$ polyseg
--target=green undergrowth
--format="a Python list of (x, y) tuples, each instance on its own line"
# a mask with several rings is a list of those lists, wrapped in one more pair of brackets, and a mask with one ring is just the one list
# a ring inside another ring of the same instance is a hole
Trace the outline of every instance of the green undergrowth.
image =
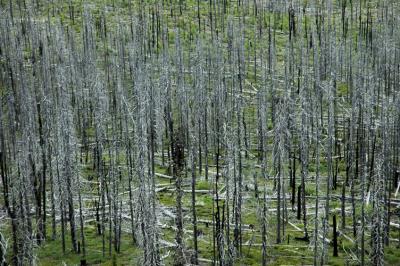
[[(86, 260), (89, 265), (135, 265), (140, 257), (140, 249), (133, 245), (130, 236), (126, 234), (122, 234), (121, 239), (121, 248), (120, 253), (116, 253), (112, 246), (112, 254), (108, 254), (108, 237), (106, 237), (106, 252), (104, 257), (102, 253), (102, 236), (97, 234), (95, 227), (87, 226), (85, 228), (86, 254)], [(38, 265), (48, 266), (63, 265), (64, 262), (67, 265), (79, 265), (82, 258), (82, 254), (78, 254), (73, 251), (70, 241), (70, 237), (66, 235), (66, 251), (63, 255), (61, 238), (59, 235), (56, 240), (47, 240), (44, 245), (37, 248)]]

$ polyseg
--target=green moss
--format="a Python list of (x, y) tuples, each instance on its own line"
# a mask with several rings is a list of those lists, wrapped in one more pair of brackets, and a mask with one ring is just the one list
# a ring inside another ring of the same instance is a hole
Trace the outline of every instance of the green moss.
[(196, 189), (201, 190), (209, 190), (211, 186), (209, 182), (204, 180), (200, 180), (202, 181), (198, 181), (196, 184)]
[(310, 184), (306, 183), (305, 188), (305, 192), (306, 196), (308, 196), (315, 195), (316, 193), (316, 191), (315, 184)]
[(391, 246), (386, 248), (385, 251), (385, 260), (388, 266), (389, 265), (398, 265), (400, 256), (400, 249), (398, 245), (394, 246)]
[(347, 83), (343, 83), (341, 82), (337, 84), (337, 96), (340, 97), (347, 96), (348, 94), (348, 87)]
[(159, 201), (162, 205), (167, 206), (176, 206), (176, 200), (175, 196), (173, 192), (165, 192), (163, 193), (159, 193), (158, 196)]
[[(106, 253), (104, 257), (102, 254), (102, 236), (98, 235), (94, 227), (88, 226), (85, 228), (86, 254), (86, 260), (89, 265), (99, 264), (104, 265), (111, 265), (115, 262), (116, 265), (130, 265), (135, 264), (140, 256), (140, 250), (131, 244), (130, 236), (126, 234), (123, 234), (121, 240), (121, 251), (117, 255), (113, 248), (112, 251), (112, 255), (108, 255), (108, 232), (106, 232)], [(65, 255), (62, 251), (62, 242), (60, 236), (55, 240), (47, 240), (44, 245), (37, 248), (38, 264), (46, 266), (63, 265), (64, 262), (68, 265), (79, 265), (82, 258), (82, 254), (78, 254), (72, 251), (69, 235), (66, 235), (66, 250)]]
[(95, 136), (95, 128), (93, 127), (90, 127), (86, 128), (86, 133), (88, 138), (94, 138)]

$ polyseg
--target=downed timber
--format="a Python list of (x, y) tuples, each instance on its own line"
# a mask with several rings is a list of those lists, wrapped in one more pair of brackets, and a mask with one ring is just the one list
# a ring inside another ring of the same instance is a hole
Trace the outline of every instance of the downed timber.
[(160, 238), (159, 242), (161, 246), (169, 248), (175, 248), (177, 245), (174, 243), (161, 239)]
[(97, 184), (95, 185), (101, 184), (99, 183), (101, 182), (88, 180), (82, 176), (80, 176), (79, 179), (80, 182), (84, 183), (93, 184)]
[(156, 193), (161, 192), (168, 190), (169, 190), (174, 186), (168, 185), (167, 186), (159, 187), (158, 186), (155, 190)]
[(161, 212), (167, 216), (173, 219), (177, 218), (176, 217), (176, 215), (172, 212), (169, 210), (165, 208), (161, 208)]
[(353, 239), (348, 236), (340, 230), (338, 229), (337, 231), (339, 234), (340, 235), (347, 239), (348, 240), (352, 243), (354, 244), (355, 243)]
[[(211, 192), (208, 190), (196, 190), (193, 192), (200, 194), (208, 194)], [(162, 190), (166, 191), (165, 190), (169, 192), (176, 192), (176, 189), (172, 188), (167, 188)], [(185, 190), (182, 190), (182, 192), (187, 193), (192, 193), (192, 190), (187, 189), (183, 189)]]
[(397, 195), (399, 191), (400, 187), (400, 182), (398, 182), (398, 185), (395, 192), (395, 198), (397, 198)]
[[(287, 221), (289, 225), (290, 225), (296, 229), (296, 231), (303, 232), (303, 230), (294, 224), (289, 221)], [(324, 239), (322, 235), (320, 234), (318, 234), (319, 237), (329, 244), (331, 241), (330, 239), (326, 238)]]
[(286, 222), (298, 231), (301, 232), (303, 232), (303, 230), (291, 222), (289, 221)]
[[(277, 244), (266, 244), (266, 247), (275, 247), (292, 248), (309, 248), (309, 246), (307, 245), (293, 245)], [(261, 246), (264, 244), (260, 243), (249, 243), (248, 242), (241, 244), (244, 246)]]
[(167, 175), (159, 173), (155, 173), (155, 176), (168, 179), (174, 179), (174, 177), (172, 176)]
[[(208, 263), (212, 263), (215, 261), (212, 260), (204, 258), (198, 258), (199, 263), (200, 262)], [(217, 260), (215, 260), (216, 264), (217, 262)]]
[(400, 224), (397, 224), (393, 222), (390, 222), (390, 226), (392, 226), (398, 229), (400, 229)]
[[(242, 228), (244, 227), (245, 230), (248, 230), (253, 231), (254, 229), (254, 225), (248, 224), (241, 224)], [(207, 223), (211, 225), (212, 225), (216, 224), (211, 220), (202, 219), (198, 219), (197, 222), (200, 223)], [(234, 224), (230, 224), (230, 227), (234, 227)]]

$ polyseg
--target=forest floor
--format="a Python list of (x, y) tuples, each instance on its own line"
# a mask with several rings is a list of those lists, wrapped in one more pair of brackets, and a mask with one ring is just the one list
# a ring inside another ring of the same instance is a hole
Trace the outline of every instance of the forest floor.
[[(130, 233), (130, 220), (128, 204), (124, 204), (124, 218), (121, 249), (119, 253), (114, 252), (106, 232), (105, 243), (106, 250), (104, 256), (102, 252), (102, 236), (97, 233), (92, 193), (96, 190), (97, 182), (89, 180), (94, 174), (90, 169), (90, 165), (83, 166), (81, 181), (87, 185), (88, 194), (82, 196), (86, 206), (85, 219), (86, 257), (88, 265), (135, 265), (139, 264), (140, 250), (132, 244), (132, 239)], [(276, 219), (273, 215), (276, 211), (276, 198), (271, 197), (268, 201), (268, 213), (271, 217), (268, 222), (268, 244), (267, 249), (269, 265), (312, 265), (314, 256), (311, 241), (300, 240), (304, 235), (303, 221), (296, 218), (297, 206), (292, 208), (288, 192), (286, 201), (288, 221), (284, 221), (285, 231), (284, 238), (280, 244), (275, 244), (276, 232)], [(261, 232), (257, 215), (257, 203), (255, 195), (253, 174), (259, 171), (254, 161), (249, 159), (248, 164), (244, 173), (245, 183), (242, 219), (243, 240), (242, 257), (237, 261), (237, 265), (260, 265), (262, 256), (261, 239)], [(159, 164), (156, 169), (159, 225), (161, 229), (160, 235), (161, 251), (166, 265), (172, 264), (173, 259), (175, 231), (175, 193), (174, 182), (168, 174), (168, 168)], [(210, 176), (208, 182), (201, 176), (196, 185), (196, 204), (199, 236), (198, 241), (200, 265), (210, 265), (213, 254), (212, 220), (215, 168), (209, 167)], [(37, 247), (37, 261), (39, 265), (76, 265), (80, 263), (81, 255), (72, 251), (68, 233), (65, 238), (67, 244), (66, 253), (62, 252), (61, 240), (59, 236), (53, 241), (49, 236), (44, 245)], [(355, 239), (352, 234), (352, 224), (350, 208), (350, 201), (346, 205), (346, 230), (339, 230), (339, 257), (330, 256), (328, 265), (358, 265), (355, 250)], [(188, 192), (184, 194), (184, 236), (188, 251), (192, 248), (192, 232), (191, 215), (188, 211), (191, 203), (190, 182), (185, 180), (184, 191)], [(306, 186), (307, 212), (309, 226), (308, 230), (312, 232), (314, 223), (313, 218), (315, 211), (315, 184), (312, 172)], [(389, 265), (398, 265), (400, 252), (399, 237), (393, 229), (390, 238), (391, 246), (385, 249), (385, 259)], [(341, 225), (340, 214), (340, 196), (341, 186), (337, 187), (331, 202), (332, 214), (337, 213), (338, 219), (337, 224)], [(329, 254), (333, 255), (332, 236), (332, 231), (327, 236)], [(220, 183), (218, 187), (222, 204), (224, 196), (224, 184)], [(266, 186), (272, 196), (273, 179), (267, 181)], [(319, 213), (323, 213), (323, 196), (320, 197)], [(127, 191), (120, 193), (127, 196), (121, 199), (126, 203), (129, 199)], [(47, 225), (47, 235), (51, 236), (51, 224)], [(264, 183), (259, 181), (257, 186), (261, 187)], [(393, 220), (394, 224), (398, 224), (398, 220)], [(59, 226), (56, 231), (61, 232)]]

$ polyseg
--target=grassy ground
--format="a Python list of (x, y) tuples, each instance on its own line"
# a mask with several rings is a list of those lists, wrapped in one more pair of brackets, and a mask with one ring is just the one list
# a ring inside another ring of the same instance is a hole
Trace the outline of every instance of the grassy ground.
[[(131, 239), (129, 235), (123, 234), (122, 237), (122, 243), (120, 253), (113, 252), (111, 256), (108, 253), (108, 246), (104, 257), (102, 253), (102, 236), (98, 235), (94, 226), (88, 226), (85, 228), (86, 250), (86, 260), (89, 265), (137, 265), (140, 255), (140, 251), (138, 248), (131, 244)], [(62, 243), (60, 238), (53, 240), (49, 240), (42, 246), (37, 249), (38, 261), (39, 265), (48, 266), (63, 265), (64, 263), (67, 265), (79, 265), (82, 258), (82, 254), (77, 254), (72, 251), (72, 247), (70, 245), (69, 235), (66, 239), (67, 247), (65, 255), (62, 251)], [(106, 243), (108, 243), (108, 239), (106, 239)]]

